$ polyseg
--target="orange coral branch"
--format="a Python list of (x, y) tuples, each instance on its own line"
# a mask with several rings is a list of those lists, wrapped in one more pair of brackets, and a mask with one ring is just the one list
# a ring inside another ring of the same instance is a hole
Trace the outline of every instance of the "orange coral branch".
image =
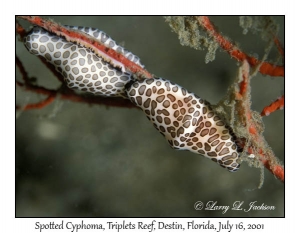
[(276, 178), (283, 182), (284, 182), (284, 170), (283, 166), (282, 166), (279, 164), (271, 164), (270, 160), (266, 159), (267, 160), (262, 160), (261, 158), (261, 160), (266, 168), (273, 174), (274, 174)]
[[(136, 106), (132, 104), (129, 100), (118, 98), (106, 98), (98, 96), (90, 96), (80, 95), (72, 91), (67, 90), (67, 88), (63, 89), (53, 90), (48, 89), (38, 86), (27, 84), (22, 84), (18, 82), (16, 83), (20, 86), (24, 86), (26, 90), (39, 94), (47, 95), (48, 96), (55, 93), (59, 98), (63, 100), (67, 100), (75, 102), (79, 102), (84, 103), (101, 105), (113, 107), (133, 108), (137, 108)], [(33, 108), (34, 104), (31, 107), (27, 108), (26, 106), (22, 107), (17, 106), (16, 108), (19, 109), (23, 109), (27, 110), (32, 109), (36, 109), (44, 107), (44, 106), (40, 107), (40, 105), (37, 105), (37, 107)]]
[(284, 107), (284, 95), (280, 97), (275, 101), (268, 106), (263, 109), (261, 113), (261, 116), (267, 116), (271, 113), (277, 110), (285, 108)]
[(200, 26), (209, 33), (209, 35), (213, 37), (214, 39), (221, 47), (223, 49), (230, 54), (230, 56), (234, 58), (239, 61), (247, 60), (252, 67), (255, 66), (260, 65), (260, 70), (259, 68), (260, 73), (265, 74), (272, 76), (284, 76), (284, 67), (282, 66), (272, 64), (268, 62), (262, 62), (255, 58), (250, 56), (243, 52), (236, 46), (231, 42), (219, 33), (210, 20), (209, 17), (203, 16), (197, 16), (197, 20)]
[(241, 124), (243, 128), (245, 128), (247, 133), (248, 145), (246, 149), (244, 144), (240, 146), (246, 151), (251, 154), (255, 154), (267, 169), (279, 179), (284, 183), (284, 169), (281, 164), (280, 165), (272, 151), (267, 148), (265, 140), (262, 134), (262, 130), (254, 115), (254, 113), (251, 109), (250, 92), (250, 70), (249, 63), (245, 60), (242, 65), (239, 71), (239, 78), (240, 82), (238, 84), (239, 88), (235, 89), (235, 95), (236, 105), (235, 107), (238, 113), (238, 120)]
[(28, 110), (35, 109), (40, 109), (48, 105), (54, 101), (55, 99), (56, 94), (55, 94), (48, 96), (46, 99), (38, 103), (32, 104), (28, 104), (23, 107), (17, 106), (16, 105), (16, 109)]
[(127, 70), (135, 74), (139, 77), (144, 78), (152, 78), (153, 76), (145, 69), (133, 62), (128, 59), (123, 55), (112, 49), (107, 47), (98, 40), (82, 32), (75, 30), (69, 29), (52, 21), (45, 19), (43, 19), (37, 16), (18, 16), (21, 18), (33, 24), (43, 28), (48, 31), (58, 36), (63, 37), (68, 41), (83, 45), (93, 51), (98, 55), (108, 61), (112, 60), (111, 58), (124, 65)]

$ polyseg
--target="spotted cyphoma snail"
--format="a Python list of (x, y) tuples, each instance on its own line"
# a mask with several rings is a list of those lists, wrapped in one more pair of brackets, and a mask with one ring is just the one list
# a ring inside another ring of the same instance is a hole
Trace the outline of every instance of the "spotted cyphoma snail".
[(231, 171), (235, 171), (240, 167), (237, 162), (238, 156), (237, 146), (233, 140), (233, 136), (222, 120), (212, 110), (209, 103), (178, 85), (162, 78), (156, 79), (148, 79), (140, 81), (135, 81), (128, 89), (127, 93), (131, 101), (143, 110), (156, 129), (167, 139), (172, 148), (182, 150), (188, 150), (195, 153), (201, 154)]
[[(194, 153), (200, 154), (216, 162), (221, 166), (226, 168), (230, 171), (237, 171), (241, 165), (236, 161), (239, 157), (239, 150), (235, 142), (235, 137), (232, 131), (216, 113), (212, 109), (210, 104), (184, 88), (168, 80), (157, 78), (138, 80), (134, 79), (131, 73), (118, 69), (116, 69), (114, 65), (107, 62), (90, 50), (80, 45), (65, 40), (38, 27), (34, 27), (32, 31), (26, 37), (24, 42), (26, 47), (31, 53), (45, 57), (48, 62), (52, 63), (63, 76), (68, 87), (108, 97), (121, 97), (130, 99), (130, 101), (143, 110), (156, 129), (167, 139), (172, 148), (182, 150), (188, 150)], [(125, 56), (130, 60), (143, 67), (140, 62), (139, 58), (118, 45), (108, 36), (102, 31), (85, 27), (70, 27), (70, 28), (82, 31), (94, 37), (107, 47), (111, 48)]]
[[(131, 74), (116, 68), (109, 63), (105, 61), (89, 49), (73, 43), (52, 34), (39, 27), (34, 27), (30, 33), (25, 37), (24, 42), (27, 49), (33, 54), (43, 56), (49, 62), (55, 66), (56, 70), (62, 74), (67, 85), (70, 88), (92, 93), (98, 95), (110, 97), (122, 97), (126, 98), (124, 91), (125, 84), (131, 80)], [(80, 28), (72, 27), (71, 28), (80, 30), (92, 36), (94, 36), (107, 46), (112, 48), (121, 53), (129, 59), (139, 64), (139, 58), (116, 44), (113, 40), (104, 33), (96, 29), (78, 27)]]

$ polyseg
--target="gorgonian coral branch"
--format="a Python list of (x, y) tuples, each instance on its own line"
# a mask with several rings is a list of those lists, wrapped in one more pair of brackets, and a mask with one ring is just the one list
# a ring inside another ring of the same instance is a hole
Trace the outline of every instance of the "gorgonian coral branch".
[(283, 109), (284, 105), (284, 95), (283, 95), (273, 102), (268, 106), (263, 109), (261, 113), (261, 116), (267, 116), (271, 114), (273, 112), (280, 109)]
[(245, 60), (239, 70), (238, 80), (239, 80), (231, 90), (233, 92), (232, 96), (234, 104), (236, 122), (235, 123), (235, 127), (239, 133), (240, 138), (247, 138), (247, 142), (243, 146), (245, 151), (251, 154), (255, 154), (262, 163), (266, 168), (280, 180), (284, 183), (284, 169), (283, 167), (275, 156), (273, 152), (269, 147), (263, 136), (263, 131), (262, 122), (259, 114), (251, 109), (250, 81), (250, 70), (249, 63)]
[(93, 37), (85, 33), (65, 27), (54, 22), (46, 19), (41, 18), (37, 16), (19, 16), (19, 17), (33, 24), (43, 28), (47, 31), (64, 38), (68, 41), (80, 44), (90, 49), (94, 52), (100, 57), (102, 57), (105, 61), (109, 62), (113, 59), (116, 65), (123, 67), (127, 70), (134, 74), (138, 77), (143, 78), (152, 78), (152, 75), (146, 70), (134, 62), (130, 60), (120, 53), (119, 53), (113, 49), (109, 48)]
[(262, 74), (264, 74), (272, 76), (284, 76), (284, 67), (279, 65), (275, 65), (268, 62), (262, 61), (260, 61), (257, 59), (248, 55), (242, 51), (229, 40), (227, 39), (223, 36), (221, 34), (215, 27), (210, 20), (209, 17), (203, 16), (198, 16), (196, 18), (199, 24), (220, 46), (223, 49), (232, 57), (239, 61), (247, 60), (252, 67), (255, 66), (260, 65), (259, 72)]

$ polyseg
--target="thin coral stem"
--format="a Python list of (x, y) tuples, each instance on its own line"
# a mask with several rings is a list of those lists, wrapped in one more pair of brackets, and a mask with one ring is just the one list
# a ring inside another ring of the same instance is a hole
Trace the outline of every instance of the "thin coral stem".
[(47, 61), (44, 57), (38, 56), (38, 57), (41, 61), (53, 74), (60, 82), (64, 83), (64, 79), (61, 73), (59, 73), (51, 63), (47, 62)]
[(247, 95), (246, 97), (249, 87), (249, 68), (244, 67), (244, 69), (242, 71), (242, 81), (240, 83), (240, 92), (239, 92), (242, 97), (243, 95), (243, 98), (247, 98)]
[(274, 42), (281, 56), (284, 58), (284, 49), (278, 37), (274, 37)]
[(21, 39), (23, 39), (24, 38), (26, 34), (26, 31), (17, 21), (16, 26), (16, 33), (20, 35)]
[[(118, 98), (103, 98), (105, 97), (87, 95), (87, 96), (76, 93), (71, 90), (64, 89), (64, 88), (56, 90), (52, 90), (42, 87), (30, 84), (28, 84), (17, 82), (17, 85), (23, 87), (27, 90), (37, 94), (47, 95), (48, 96), (56, 94), (58, 95), (56, 96), (63, 100), (68, 100), (73, 102), (77, 102), (90, 104), (94, 104), (107, 106), (112, 107), (133, 108), (137, 108), (136, 106), (132, 104), (129, 100)], [(28, 108), (25, 107), (21, 108), (26, 110), (33, 109), (39, 109), (39, 107), (35, 108), (34, 107)], [(18, 105), (16, 109), (20, 108)]]
[(208, 17), (204, 16), (197, 16), (197, 20), (199, 24), (204, 30), (208, 32), (209, 35), (213, 37), (216, 42), (220, 45), (220, 47), (230, 54), (230, 56), (234, 58), (239, 61), (247, 60), (252, 67), (255, 66), (260, 65), (260, 69), (259, 70), (261, 74), (264, 74), (272, 76), (279, 76), (283, 77), (284, 75), (284, 67), (282, 66), (272, 64), (268, 62), (262, 62), (255, 58), (250, 56), (243, 52), (236, 46), (234, 44), (219, 33)]
[(261, 113), (261, 116), (267, 116), (273, 112), (277, 110), (285, 108), (284, 107), (284, 95), (280, 97), (277, 100), (273, 102), (268, 106), (263, 109)]
[(48, 105), (52, 103), (55, 99), (56, 94), (54, 94), (49, 96), (44, 100), (37, 103), (29, 104), (28, 104), (22, 107), (20, 106), (16, 106), (16, 109), (28, 110), (35, 109), (39, 109), (43, 108)]
[(29, 79), (28, 74), (19, 58), (16, 56), (16, 64), (22, 76), (22, 78), (25, 83), (29, 82)]
[(48, 31), (58, 36), (63, 37), (68, 41), (76, 43), (84, 46), (92, 50), (98, 55), (104, 59), (109, 62), (112, 58), (121, 64), (129, 71), (135, 74), (139, 77), (144, 78), (152, 78), (153, 76), (148, 71), (144, 69), (140, 66), (126, 58), (125, 56), (112, 49), (107, 47), (98, 40), (82, 32), (75, 30), (69, 29), (52, 21), (45, 19), (43, 19), (37, 16), (18, 16), (21, 18), (33, 24), (43, 28)]

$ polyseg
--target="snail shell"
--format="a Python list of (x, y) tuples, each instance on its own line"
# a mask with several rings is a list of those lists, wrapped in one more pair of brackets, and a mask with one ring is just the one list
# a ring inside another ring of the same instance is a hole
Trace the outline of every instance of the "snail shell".
[[(25, 37), (24, 44), (30, 53), (44, 57), (49, 62), (55, 66), (56, 70), (62, 74), (67, 85), (70, 88), (107, 97), (121, 97), (126, 98), (124, 90), (126, 83), (133, 79), (132, 74), (117, 68), (105, 61), (90, 50), (84, 47), (68, 41), (55, 35), (50, 33), (39, 27), (34, 27), (32, 31)], [(140, 64), (139, 58), (118, 45), (109, 37), (105, 33), (95, 29), (81, 27), (77, 30), (81, 30), (92, 36), (96, 36), (96, 38), (102, 41), (106, 45), (116, 50), (138, 64)]]
[(194, 153), (200, 154), (216, 162), (221, 166), (226, 168), (230, 171), (237, 171), (240, 165), (237, 161), (239, 156), (237, 146), (230, 128), (226, 126), (219, 116), (216, 115), (211, 108), (209, 103), (178, 85), (162, 78), (150, 79), (135, 81), (131, 85), (127, 85), (127, 93), (130, 100), (137, 106), (142, 109), (154, 126), (168, 141), (172, 148), (180, 150), (188, 150)]

